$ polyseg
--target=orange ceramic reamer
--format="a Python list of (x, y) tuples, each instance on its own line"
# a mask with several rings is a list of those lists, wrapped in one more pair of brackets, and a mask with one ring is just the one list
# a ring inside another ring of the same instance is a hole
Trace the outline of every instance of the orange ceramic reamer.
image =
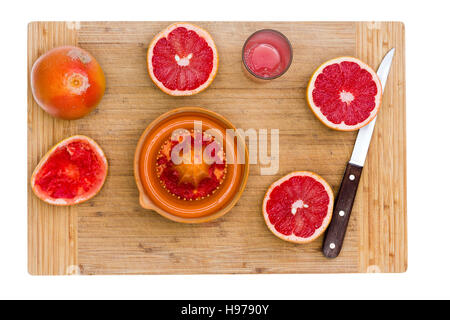
[[(238, 134), (232, 142), (226, 140), (226, 129), (232, 129), (236, 134), (236, 128), (224, 117), (214, 112), (198, 107), (183, 107), (168, 112), (155, 119), (144, 131), (138, 143), (135, 154), (134, 163), (135, 180), (140, 194), (139, 198), (140, 204), (143, 208), (154, 210), (163, 216), (174, 221), (188, 223), (198, 223), (210, 221), (220, 217), (229, 211), (236, 203), (240, 197), (245, 187), (249, 173), (248, 152), (243, 137)], [(165, 187), (158, 175), (157, 157), (164, 143), (171, 139), (172, 133), (178, 129), (193, 130), (195, 121), (201, 121), (203, 130), (213, 129), (218, 131), (225, 138), (223, 147), (228, 156), (233, 153), (233, 161), (228, 161), (226, 165), (226, 174), (220, 185), (215, 192), (202, 199), (188, 200), (172, 195)], [(245, 150), (245, 161), (237, 161), (238, 149)]]

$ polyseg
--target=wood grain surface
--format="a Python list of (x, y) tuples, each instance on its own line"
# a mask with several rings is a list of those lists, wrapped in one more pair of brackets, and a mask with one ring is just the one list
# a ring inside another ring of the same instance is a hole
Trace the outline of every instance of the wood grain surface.
[[(37, 57), (53, 47), (70, 44), (85, 48), (95, 56), (105, 72), (107, 87), (103, 100), (94, 112), (83, 119), (72, 121), (54, 119), (39, 108), (28, 89), (28, 177), (46, 151), (63, 138), (73, 134), (89, 135), (99, 143), (108, 157), (110, 168), (105, 186), (95, 198), (83, 204), (69, 208), (54, 207), (38, 200), (28, 186), (28, 269), (32, 275), (87, 274), (184, 274), (207, 273), (331, 273), (354, 272), (403, 272), (407, 269), (405, 82), (404, 25), (397, 22), (269, 22), (197, 22), (212, 34), (218, 49), (220, 62), (218, 76), (207, 90), (193, 97), (170, 97), (159, 90), (150, 80), (146, 66), (146, 49), (153, 37), (170, 22), (33, 22), (28, 25), (28, 72)], [(144, 128), (160, 114), (180, 106), (199, 106), (218, 112), (228, 118), (235, 126), (245, 129), (280, 129), (280, 170), (276, 176), (261, 176), (259, 165), (252, 165), (246, 190), (235, 208), (222, 218), (206, 224), (186, 225), (173, 222), (139, 207), (137, 190), (133, 176), (133, 160), (136, 144)], [(305, 99), (306, 85), (315, 68), (328, 59), (343, 55), (357, 56), (376, 69), (383, 56), (392, 46), (397, 49), (369, 153), (359, 187), (342, 252), (337, 259), (326, 259), (321, 252), (322, 238), (307, 245), (297, 245), (279, 240), (266, 227), (261, 212), (261, 204), (265, 191), (274, 180), (294, 170), (310, 170), (318, 173), (328, 181), (336, 194), (357, 133), (335, 132), (322, 125), (308, 108)], [(260, 28), (273, 28), (281, 31), (290, 39), (294, 50), (294, 59), (289, 71), (279, 79), (263, 84), (250, 81), (241, 71), (241, 48), (247, 36)]]

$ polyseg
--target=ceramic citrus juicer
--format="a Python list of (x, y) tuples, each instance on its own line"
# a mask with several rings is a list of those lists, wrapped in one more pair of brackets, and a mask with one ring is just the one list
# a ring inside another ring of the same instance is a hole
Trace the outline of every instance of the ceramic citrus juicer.
[[(185, 107), (172, 110), (162, 115), (149, 124), (141, 136), (136, 149), (134, 161), (134, 168), (136, 183), (140, 193), (139, 198), (140, 205), (144, 208), (156, 211), (161, 215), (173, 221), (188, 223), (198, 223), (210, 221), (220, 217), (229, 211), (237, 202), (245, 187), (249, 173), (248, 152), (243, 138), (226, 118), (214, 112), (199, 107)], [(226, 139), (227, 130), (233, 132), (236, 137), (231, 140)], [(201, 123), (201, 130), (197, 128)], [(193, 148), (183, 149), (189, 146)], [(180, 155), (178, 160), (176, 155)], [(240, 154), (242, 159), (238, 159)]]

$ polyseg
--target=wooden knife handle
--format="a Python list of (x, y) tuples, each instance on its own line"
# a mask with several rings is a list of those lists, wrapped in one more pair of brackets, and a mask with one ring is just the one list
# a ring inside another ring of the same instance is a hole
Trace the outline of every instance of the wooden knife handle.
[(342, 248), (343, 243), (354, 201), (357, 191), (362, 171), (362, 167), (349, 163), (348, 163), (345, 171), (337, 197), (335, 202), (332, 219), (325, 236), (323, 244), (323, 254), (329, 258), (336, 258), (339, 254)]

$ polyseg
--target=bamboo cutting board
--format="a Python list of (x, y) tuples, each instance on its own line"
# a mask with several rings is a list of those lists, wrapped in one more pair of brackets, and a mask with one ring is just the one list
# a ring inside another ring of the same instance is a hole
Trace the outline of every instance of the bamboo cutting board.
[[(154, 86), (146, 71), (146, 49), (153, 36), (170, 23), (163, 22), (34, 22), (28, 25), (28, 74), (36, 58), (51, 48), (62, 45), (76, 45), (86, 49), (96, 57), (105, 72), (107, 87), (103, 100), (94, 112), (83, 119), (72, 121), (54, 119), (39, 108), (28, 89), (28, 178), (42, 156), (58, 141), (73, 134), (87, 134), (100, 144), (109, 159), (109, 173), (102, 191), (93, 199), (84, 204), (67, 208), (51, 206), (39, 200), (28, 186), (28, 270), (34, 275), (88, 274), (169, 274), (218, 273), (331, 273), (354, 272), (405, 272), (407, 267), (405, 85), (404, 24), (396, 22), (359, 23), (355, 22), (198, 22), (212, 34), (219, 52), (220, 62), (218, 76), (207, 90), (192, 97), (170, 97)], [(259, 165), (252, 165), (247, 187), (235, 208), (222, 218), (206, 224), (188, 225), (175, 223), (138, 206), (138, 193), (133, 176), (133, 157), (138, 138), (149, 123), (162, 113), (180, 106), (195, 106), (204, 107), (224, 115), (238, 128), (280, 129), (280, 170), (276, 176), (261, 176)], [(273, 181), (294, 170), (310, 170), (322, 175), (337, 192), (345, 166), (350, 157), (356, 133), (335, 132), (322, 125), (308, 108), (305, 99), (306, 85), (315, 68), (328, 59), (344, 55), (356, 56), (376, 69), (384, 55), (392, 46), (397, 49), (350, 222), (343, 250), (337, 259), (329, 260), (323, 257), (321, 251), (322, 238), (307, 245), (297, 245), (279, 240), (266, 227), (260, 210), (265, 191)], [(290, 39), (294, 50), (293, 64), (283, 77), (265, 84), (255, 83), (245, 77), (241, 69), (241, 48), (248, 35), (261, 28), (278, 29)]]

